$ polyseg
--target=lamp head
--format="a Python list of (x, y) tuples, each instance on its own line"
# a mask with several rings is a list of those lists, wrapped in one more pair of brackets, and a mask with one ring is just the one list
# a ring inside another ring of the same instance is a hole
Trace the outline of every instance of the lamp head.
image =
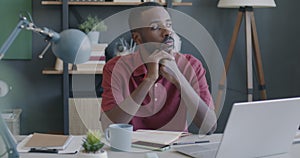
[(53, 38), (50, 40), (52, 43), (52, 50), (55, 55), (59, 58), (68, 63), (79, 64), (88, 61), (91, 53), (91, 44), (89, 39), (86, 35), (86, 34), (79, 30), (73, 29), (63, 30), (59, 35), (59, 38)]
[(218, 7), (223, 8), (235, 8), (244, 7), (248, 6), (261, 8), (264, 7), (276, 7), (276, 5), (274, 1), (275, 0), (219, 0)]

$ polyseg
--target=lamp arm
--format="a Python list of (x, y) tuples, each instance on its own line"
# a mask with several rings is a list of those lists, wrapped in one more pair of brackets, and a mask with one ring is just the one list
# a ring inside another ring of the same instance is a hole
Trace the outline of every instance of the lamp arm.
[(4, 55), (8, 49), (19, 33), (20, 33), (21, 29), (25, 27), (24, 25), (28, 25), (29, 24), (26, 18), (27, 17), (22, 17), (17, 25), (14, 29), (13, 31), (5, 42), (0, 49), (0, 61), (4, 56)]
[(26, 29), (37, 33), (46, 38), (44, 39), (47, 41), (52, 41), (50, 42), (54, 41), (54, 42), (58, 40), (59, 40), (60, 36), (58, 33), (50, 29), (46, 28), (47, 27), (42, 28), (34, 27), (36, 26), (32, 24), (34, 23), (29, 23), (32, 25), (29, 25)]
[(0, 49), (0, 60), (3, 58), (8, 49), (11, 45), (22, 29), (24, 29), (32, 31), (37, 33), (44, 37), (46, 41), (51, 41), (55, 42), (55, 41), (59, 40), (60, 36), (58, 33), (45, 27), (43, 29), (41, 28), (36, 27), (33, 22), (29, 22), (25, 16), (21, 17), (19, 22), (14, 29), (8, 38), (4, 43)]
[(2, 118), (1, 116), (0, 119), (0, 138), (1, 136), (4, 142), (6, 147), (6, 151), (8, 155), (8, 158), (19, 158), (19, 155), (16, 148), (16, 142), (11, 138), (13, 138), (12, 135), (9, 130), (6, 124)]

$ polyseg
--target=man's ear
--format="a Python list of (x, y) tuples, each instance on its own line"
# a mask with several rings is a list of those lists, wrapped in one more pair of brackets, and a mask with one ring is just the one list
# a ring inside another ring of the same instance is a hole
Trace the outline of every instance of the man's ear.
[(132, 38), (136, 44), (142, 44), (142, 40), (141, 36), (139, 32), (134, 31), (133, 33), (132, 31)]

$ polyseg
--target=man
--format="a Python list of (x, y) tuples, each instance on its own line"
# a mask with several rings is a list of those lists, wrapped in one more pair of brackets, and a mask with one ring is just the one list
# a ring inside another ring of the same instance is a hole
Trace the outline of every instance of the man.
[(102, 113), (100, 118), (103, 129), (112, 123), (129, 123), (134, 126), (134, 130), (141, 129), (156, 129), (161, 130), (184, 131), (188, 131), (188, 120), (192, 120), (200, 129), (201, 134), (213, 133), (216, 128), (216, 117), (212, 100), (205, 77), (205, 70), (200, 61), (191, 55), (177, 53), (173, 51), (174, 45), (174, 33), (172, 27), (172, 22), (169, 14), (166, 9), (154, 2), (147, 2), (132, 10), (129, 16), (129, 23), (133, 39), (136, 43), (138, 47), (136, 52), (125, 56), (116, 57), (107, 62), (104, 68), (102, 86), (104, 90), (102, 97)]

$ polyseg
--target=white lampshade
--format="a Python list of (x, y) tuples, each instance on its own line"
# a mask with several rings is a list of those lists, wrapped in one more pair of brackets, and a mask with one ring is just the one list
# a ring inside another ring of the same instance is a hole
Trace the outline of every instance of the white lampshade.
[(276, 7), (276, 5), (274, 1), (275, 0), (219, 0), (218, 7), (223, 8), (236, 8), (248, 6), (255, 7)]

